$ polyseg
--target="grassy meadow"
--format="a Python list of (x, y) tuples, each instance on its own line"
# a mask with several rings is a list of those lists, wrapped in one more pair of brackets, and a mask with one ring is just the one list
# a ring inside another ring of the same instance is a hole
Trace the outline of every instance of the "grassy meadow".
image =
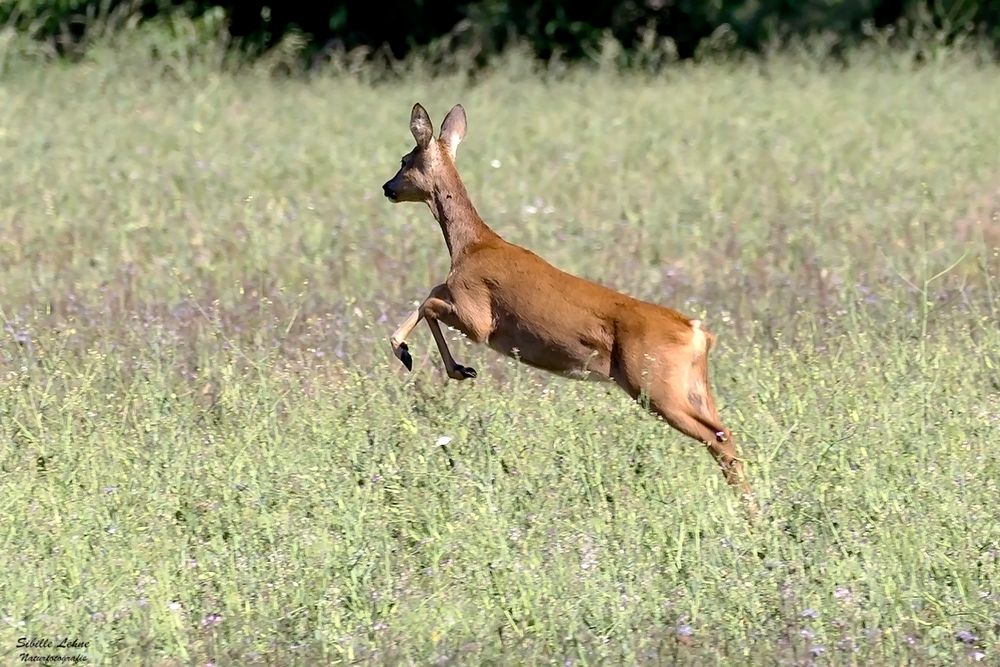
[[(1000, 69), (956, 52), (917, 66), (902, 53), (857, 52), (848, 66), (821, 67), (792, 55), (754, 64), (677, 65), (653, 77), (584, 67), (545, 73), (514, 55), (477, 76), (432, 76), (415, 64), (393, 80), (342, 67), (300, 80), (140, 60), (98, 49), (81, 63), (8, 66), (0, 84), (0, 654), (13, 665), (22, 653), (76, 655), (100, 665), (535, 664), (1000, 664)], [(718, 337), (710, 366), (721, 413), (743, 450), (764, 513), (751, 523), (706, 452), (608, 386), (553, 378), (450, 335), (456, 359), (479, 370), (475, 381), (447, 381), (429, 332), (422, 324), (410, 339), (415, 369), (409, 374), (389, 352), (388, 335), (449, 269), (445, 243), (426, 206), (387, 204), (380, 189), (413, 143), (407, 120), (414, 101), (423, 102), (435, 123), (458, 101), (470, 117), (458, 165), (482, 217), (500, 233), (568, 270), (701, 318)], [(88, 641), (81, 650), (17, 649), (21, 637)]]

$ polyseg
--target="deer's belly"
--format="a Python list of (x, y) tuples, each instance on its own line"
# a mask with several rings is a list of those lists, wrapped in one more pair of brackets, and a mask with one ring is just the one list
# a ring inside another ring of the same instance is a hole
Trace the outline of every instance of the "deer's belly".
[(606, 380), (610, 374), (610, 354), (580, 340), (557, 340), (545, 339), (524, 331), (518, 331), (514, 336), (502, 331), (497, 331), (488, 339), (488, 345), (495, 351), (540, 369), (577, 379)]

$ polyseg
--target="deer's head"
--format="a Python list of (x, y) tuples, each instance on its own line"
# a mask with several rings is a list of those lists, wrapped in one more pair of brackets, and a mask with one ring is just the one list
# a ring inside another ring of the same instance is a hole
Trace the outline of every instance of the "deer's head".
[(425, 109), (418, 103), (411, 109), (410, 128), (417, 145), (402, 157), (400, 167), (395, 176), (383, 185), (383, 193), (392, 202), (414, 201), (425, 202), (430, 200), (436, 185), (444, 180), (457, 177), (454, 162), (458, 146), (464, 137), (466, 129), (466, 115), (462, 105), (455, 105), (444, 119), (438, 139), (433, 138), (433, 126)]

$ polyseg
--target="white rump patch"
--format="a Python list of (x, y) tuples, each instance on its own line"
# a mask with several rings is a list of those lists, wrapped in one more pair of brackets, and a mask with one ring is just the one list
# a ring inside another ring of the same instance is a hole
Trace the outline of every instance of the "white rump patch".
[(701, 353), (706, 352), (706, 337), (702, 327), (702, 322), (698, 318), (690, 321), (693, 334), (691, 343), (695, 350)]

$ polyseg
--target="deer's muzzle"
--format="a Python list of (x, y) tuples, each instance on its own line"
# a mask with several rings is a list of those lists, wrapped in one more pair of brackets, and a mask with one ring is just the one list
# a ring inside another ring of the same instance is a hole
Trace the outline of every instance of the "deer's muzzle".
[(391, 186), (391, 180), (382, 186), (385, 197), (391, 201), (396, 202), (399, 196)]

